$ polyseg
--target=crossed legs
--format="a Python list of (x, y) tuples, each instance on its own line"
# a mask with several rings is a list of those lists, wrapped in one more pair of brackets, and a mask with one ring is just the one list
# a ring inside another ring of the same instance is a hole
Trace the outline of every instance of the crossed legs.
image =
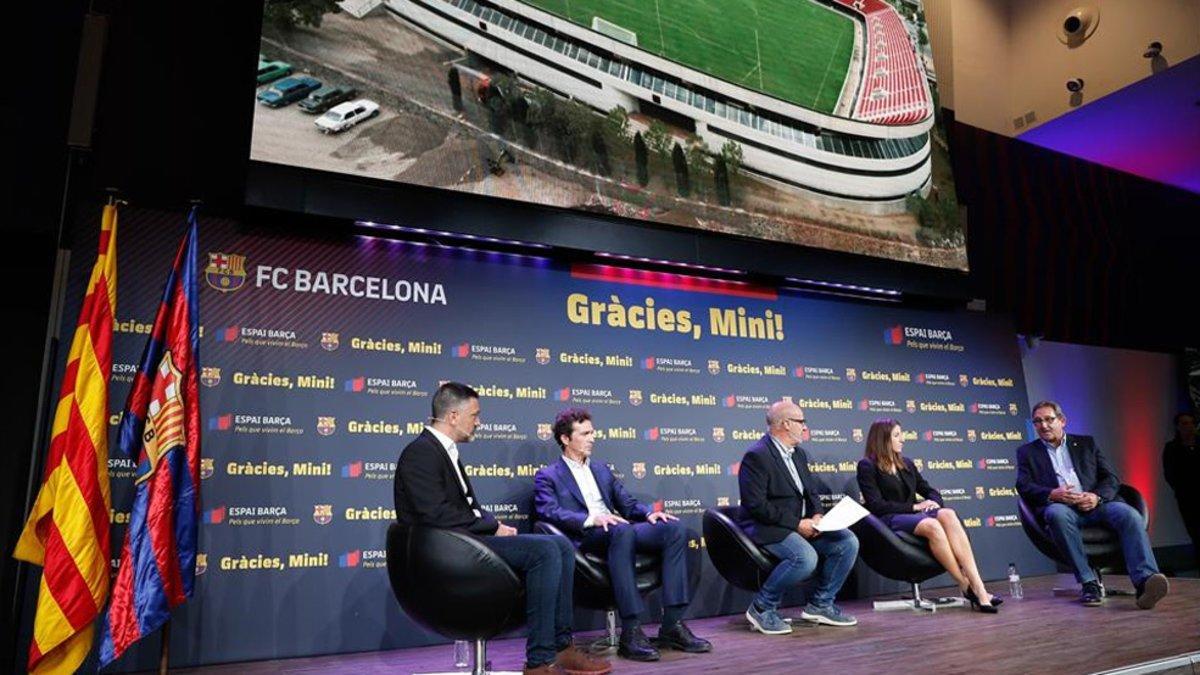
[(932, 554), (942, 565), (964, 591), (968, 589), (973, 590), (982, 604), (991, 603), (991, 596), (987, 591), (980, 576), (971, 545), (963, 527), (955, 512), (948, 508), (939, 508), (936, 518), (924, 518), (914, 529), (915, 534), (928, 540)]

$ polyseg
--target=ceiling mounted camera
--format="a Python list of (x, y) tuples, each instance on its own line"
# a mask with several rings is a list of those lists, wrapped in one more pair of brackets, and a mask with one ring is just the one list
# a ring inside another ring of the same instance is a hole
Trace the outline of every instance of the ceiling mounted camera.
[(1147, 47), (1143, 55), (1145, 58), (1152, 59), (1160, 56), (1162, 52), (1163, 46), (1161, 42), (1153, 41)]
[(1099, 16), (1098, 10), (1090, 5), (1073, 9), (1062, 19), (1058, 28), (1058, 39), (1069, 47), (1073, 48), (1078, 46), (1088, 39), (1094, 32), (1098, 24)]
[(1082, 91), (1084, 87), (1084, 80), (1081, 78), (1074, 78), (1067, 81), (1065, 86), (1068, 91), (1072, 93), (1077, 93)]

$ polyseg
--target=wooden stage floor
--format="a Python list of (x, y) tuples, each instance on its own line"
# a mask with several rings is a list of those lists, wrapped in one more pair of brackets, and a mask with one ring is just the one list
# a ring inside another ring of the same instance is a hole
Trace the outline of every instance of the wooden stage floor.
[[(870, 599), (842, 603), (845, 608), (859, 618), (859, 626), (848, 628), (818, 627), (797, 620), (793, 634), (767, 637), (751, 631), (741, 615), (688, 620), (693, 632), (715, 643), (713, 654), (689, 655), (665, 650), (661, 662), (644, 664), (614, 659), (614, 673), (669, 675), (701, 672), (838, 674), (904, 672), (945, 673), (1092, 673), (1200, 650), (1200, 578), (1171, 578), (1171, 593), (1152, 611), (1137, 610), (1132, 597), (1112, 597), (1099, 608), (1082, 607), (1074, 598), (1052, 596), (1052, 586), (1076, 587), (1070, 576), (1045, 576), (1025, 580), (1025, 597), (1021, 600), (1007, 599), (997, 615), (987, 615), (960, 608), (939, 609), (936, 613), (872, 612)], [(452, 670), (450, 645), (412, 649), (236, 664), (176, 670), (181, 673), (257, 675), (278, 674), (336, 674), (405, 673)], [(510, 639), (489, 643), (489, 657), (497, 669), (521, 670), (524, 640)], [(1129, 589), (1128, 578), (1114, 575), (1105, 579), (1110, 586)], [(929, 591), (930, 598), (948, 594), (949, 588)], [(781, 611), (786, 616), (799, 615), (798, 607)], [(1005, 594), (1006, 584), (994, 583), (990, 587)], [(649, 626), (646, 633), (653, 635), (657, 626)]]

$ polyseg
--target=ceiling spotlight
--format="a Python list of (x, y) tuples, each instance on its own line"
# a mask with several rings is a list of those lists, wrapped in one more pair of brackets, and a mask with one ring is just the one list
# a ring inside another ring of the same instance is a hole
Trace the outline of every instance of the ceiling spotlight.
[(1068, 80), (1065, 85), (1067, 90), (1072, 93), (1077, 93), (1082, 91), (1084, 87), (1084, 80), (1081, 78), (1073, 78), (1075, 79)]
[(1144, 58), (1152, 59), (1160, 56), (1163, 48), (1162, 42), (1152, 41), (1143, 54)]

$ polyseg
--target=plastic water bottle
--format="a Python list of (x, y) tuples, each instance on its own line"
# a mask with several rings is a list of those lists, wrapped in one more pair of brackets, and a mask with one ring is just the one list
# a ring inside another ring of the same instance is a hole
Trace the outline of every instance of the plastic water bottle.
[(1023, 598), (1023, 591), (1022, 582), (1015, 564), (1010, 562), (1008, 569), (1009, 595), (1014, 599), (1019, 599)]
[(462, 669), (470, 666), (470, 649), (471, 643), (466, 640), (456, 640), (454, 644), (454, 664), (455, 668)]

